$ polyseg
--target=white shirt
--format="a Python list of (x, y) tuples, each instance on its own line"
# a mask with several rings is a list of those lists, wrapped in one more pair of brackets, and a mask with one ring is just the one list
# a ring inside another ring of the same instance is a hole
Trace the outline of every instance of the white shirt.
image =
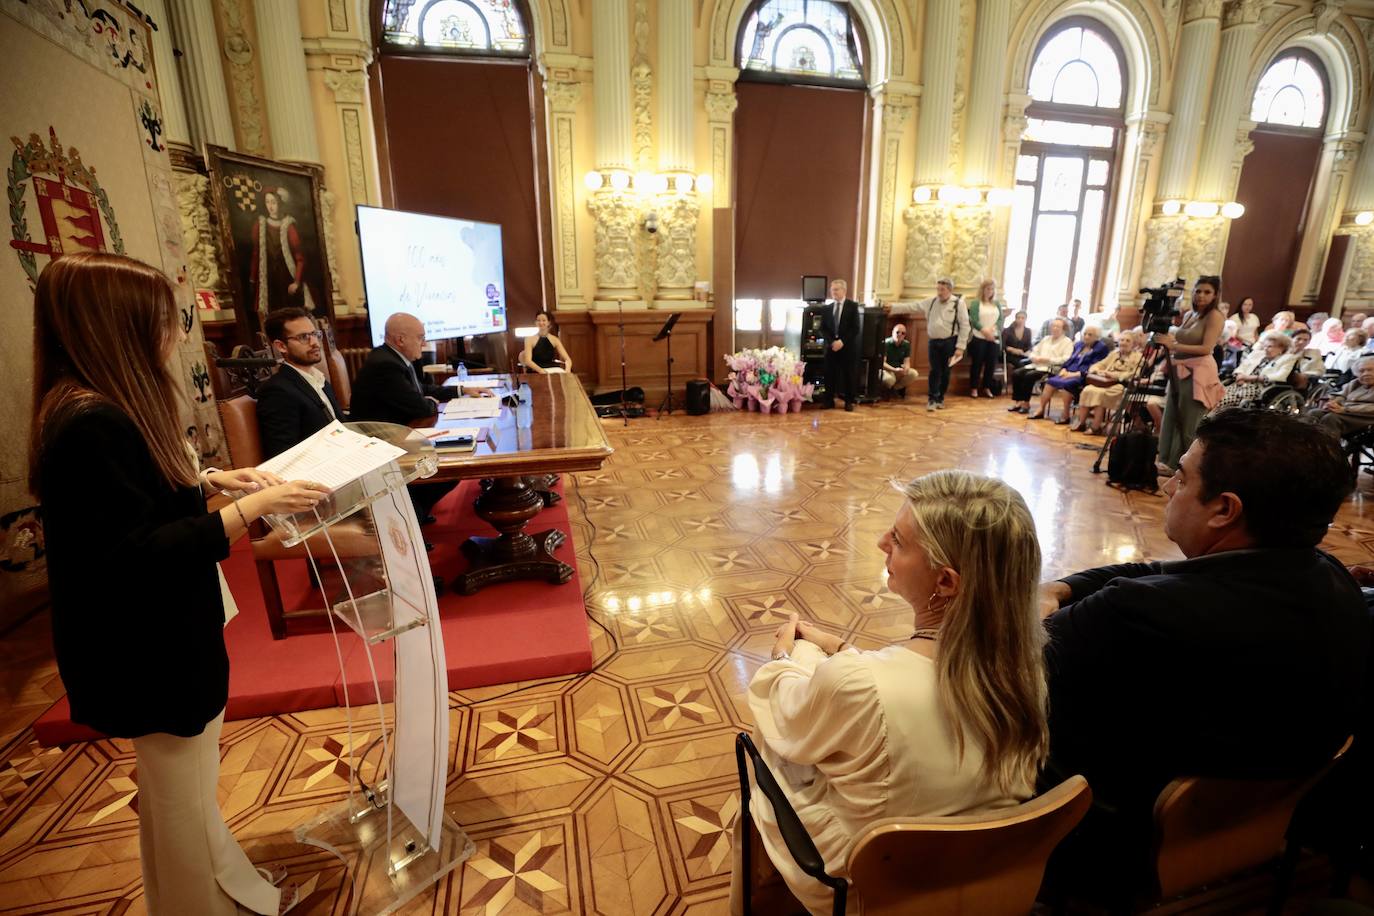
[(327, 412), (331, 417), (335, 416), (330, 400), (324, 393), (324, 387), (327, 381), (322, 372), (313, 366), (303, 368), (287, 360), (286, 364), (297, 371), (316, 391)]

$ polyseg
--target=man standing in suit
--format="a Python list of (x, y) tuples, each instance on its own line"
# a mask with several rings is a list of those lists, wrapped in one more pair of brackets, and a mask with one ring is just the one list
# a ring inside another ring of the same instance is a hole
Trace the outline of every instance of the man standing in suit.
[(265, 318), (264, 329), (273, 350), (284, 362), (273, 377), (258, 390), (256, 410), (264, 458), (270, 458), (296, 445), (336, 419), (345, 420), (329, 380), (318, 367), (323, 360), (322, 335), (307, 311), (296, 306), (271, 311)]
[(856, 378), (859, 359), (860, 320), (858, 302), (847, 298), (847, 281), (837, 278), (830, 283), (831, 298), (825, 303), (826, 309), (822, 323), (822, 334), (828, 342), (825, 357), (826, 396), (824, 407), (833, 407), (836, 394), (843, 395), (846, 412), (854, 409)]

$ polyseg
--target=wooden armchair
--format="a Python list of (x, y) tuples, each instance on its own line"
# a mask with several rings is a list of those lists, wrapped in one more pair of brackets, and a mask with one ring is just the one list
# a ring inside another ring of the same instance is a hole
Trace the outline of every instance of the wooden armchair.
[[(804, 871), (835, 889), (834, 914), (844, 913), (847, 886), (851, 886), (862, 902), (862, 913), (889, 916), (900, 914), (991, 916), (1023, 916), (1032, 910), (1049, 856), (1062, 839), (1078, 824), (1091, 805), (1091, 792), (1084, 777), (1075, 775), (1046, 793), (1013, 808), (966, 816), (882, 819), (868, 826), (857, 838), (848, 858), (849, 882), (825, 874), (823, 862), (747, 734), (738, 735), (736, 745), (741, 777), (744, 874), (749, 875), (749, 788), (743, 760), (752, 757), (759, 790), (772, 802), (785, 842)], [(745, 914), (750, 912), (749, 891), (745, 890)]]
[(1154, 809), (1155, 836), (1154, 861), (1159, 899), (1168, 899), (1266, 863), (1279, 855), (1294, 810), (1303, 797), (1345, 754), (1352, 742), (1348, 738), (1325, 768), (1307, 778), (1285, 780), (1236, 780), (1189, 777), (1173, 780), (1158, 796)]

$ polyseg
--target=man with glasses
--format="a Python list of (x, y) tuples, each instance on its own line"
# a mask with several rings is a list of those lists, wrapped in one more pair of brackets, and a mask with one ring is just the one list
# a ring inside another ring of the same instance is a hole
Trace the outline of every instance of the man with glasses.
[(296, 445), (336, 419), (346, 420), (328, 379), (318, 367), (323, 360), (322, 335), (307, 311), (297, 306), (273, 311), (266, 316), (264, 329), (274, 353), (284, 361), (277, 373), (258, 390), (257, 416), (264, 457), (270, 458)]

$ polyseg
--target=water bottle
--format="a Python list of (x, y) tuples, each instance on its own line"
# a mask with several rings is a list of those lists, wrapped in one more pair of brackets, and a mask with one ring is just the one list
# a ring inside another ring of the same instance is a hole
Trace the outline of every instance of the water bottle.
[(466, 383), (468, 379), (468, 371), (465, 362), (459, 361), (457, 367), (457, 376), (460, 386)]
[(522, 382), (517, 395), (519, 403), (516, 410), (517, 428), (528, 429), (532, 427), (532, 393), (528, 382)]

